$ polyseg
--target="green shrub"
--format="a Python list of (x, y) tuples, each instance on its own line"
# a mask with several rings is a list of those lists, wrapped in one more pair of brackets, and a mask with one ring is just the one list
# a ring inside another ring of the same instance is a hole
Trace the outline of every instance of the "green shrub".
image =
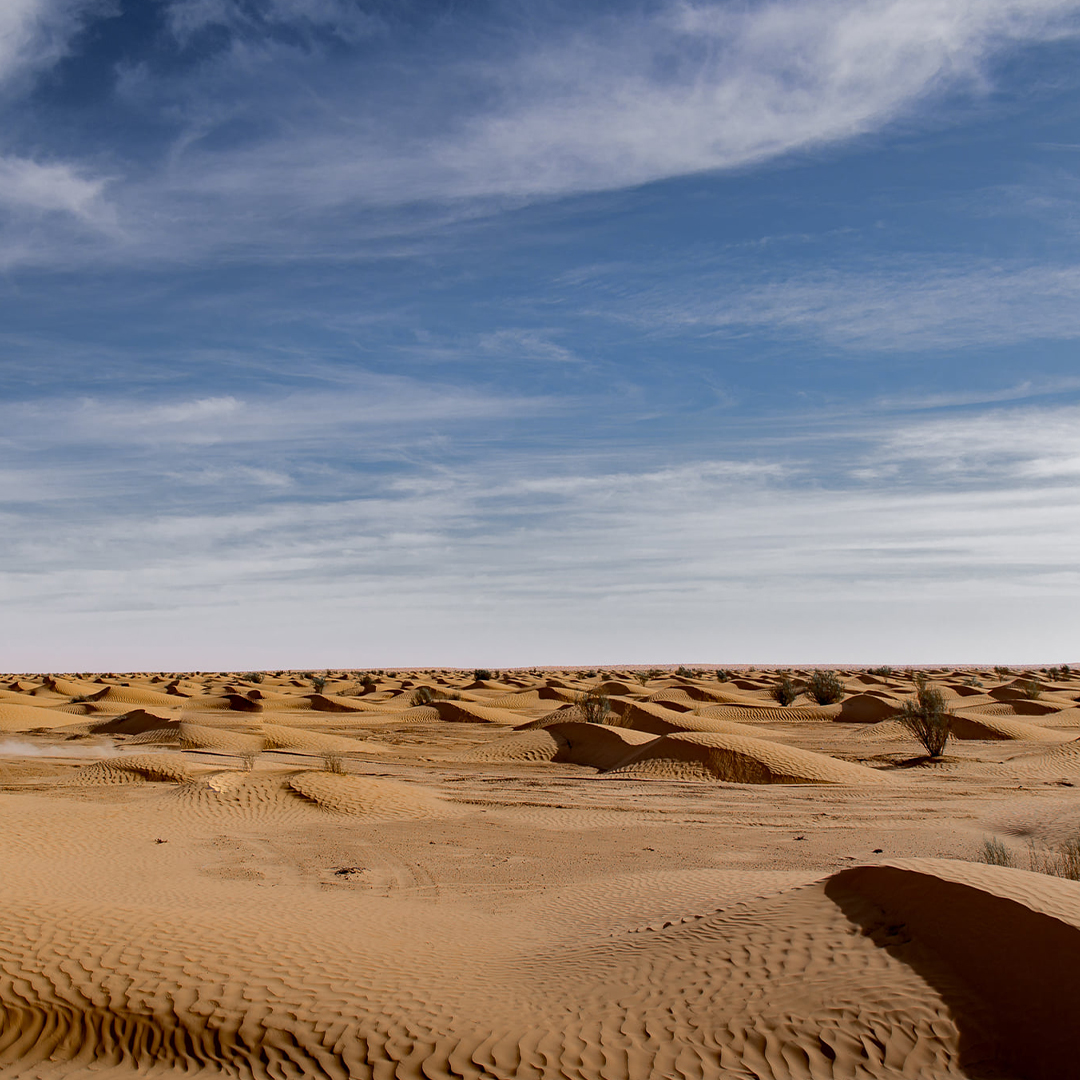
[(648, 682), (650, 677), (648, 672), (636, 672), (634, 675), (635, 679), (639, 682), (641, 686), (645, 686)]
[(820, 705), (832, 704), (840, 701), (845, 693), (845, 688), (842, 682), (834, 671), (818, 670), (813, 673), (807, 683), (807, 693)]
[(784, 673), (773, 687), (771, 691), (772, 696), (781, 706), (788, 706), (798, 698), (799, 689), (788, 674)]
[(242, 677), (244, 681), (246, 681), (258, 684), (263, 682), (264, 678), (263, 674), (258, 672), (249, 672)]
[(414, 706), (429, 705), (436, 697), (436, 693), (429, 686), (420, 686), (415, 689), (410, 698), (410, 703)]
[(734, 678), (734, 674), (730, 670), (724, 669), (718, 669), (716, 673), (717, 682), (729, 682)]
[(995, 674), (1001, 679), (1005, 679), (1011, 676), (1011, 671), (1009, 667), (1000, 665), (995, 665), (993, 669)]
[(681, 678), (692, 679), (696, 677), (696, 672), (684, 666), (680, 665), (675, 672), (675, 676)]
[(323, 676), (316, 676), (312, 678), (312, 684), (314, 689), (317, 694), (322, 694), (324, 691), (328, 680)]
[(495, 677), (492, 671), (485, 669), (475, 669), (473, 673), (474, 681), (484, 681), (491, 680)]
[(924, 747), (931, 758), (941, 757), (951, 733), (952, 716), (946, 710), (945, 698), (941, 691), (928, 685), (923, 677), (916, 680), (917, 690), (915, 698), (905, 701), (902, 705), (897, 718)]
[(597, 688), (593, 688), (583, 693), (575, 695), (575, 708), (582, 720), (587, 723), (604, 724), (610, 711), (608, 697)]
[(893, 673), (893, 669), (889, 666), (886, 665), (868, 669), (868, 674), (875, 676), (889, 678)]

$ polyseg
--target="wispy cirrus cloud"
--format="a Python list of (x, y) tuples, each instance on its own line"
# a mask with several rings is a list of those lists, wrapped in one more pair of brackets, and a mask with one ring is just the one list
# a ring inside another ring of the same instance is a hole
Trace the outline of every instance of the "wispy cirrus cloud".
[[(1002, 409), (942, 418), (897, 417), (870, 427), (839, 424), (830, 443), (816, 437), (778, 452), (766, 442), (658, 466), (635, 449), (524, 454), (511, 441), (514, 420), (488, 422), (499, 453), (478, 453), (468, 434), (449, 432), (437, 458), (410, 451), (398, 432), (393, 467), (371, 468), (380, 452), (375, 443), (357, 444), (349, 467), (329, 449), (344, 432), (327, 428), (319, 445), (306, 426), (266, 432), (258, 445), (168, 446), (160, 457), (144, 453), (102, 471), (95, 451), (109, 447), (107, 434), (82, 444), (79, 465), (60, 465), (66, 484), (49, 482), (59, 466), (32, 454), (4, 486), (38, 494), (0, 514), (0, 585), (10, 617), (20, 622), (54, 610), (76, 629), (82, 618), (138, 619), (141, 609), (192, 664), (210, 648), (219, 662), (298, 662), (272, 651), (281, 622), (308, 627), (311, 612), (351, 612), (345, 632), (335, 618), (310, 632), (329, 663), (362, 643), (367, 656), (467, 662), (484, 648), (502, 664), (520, 655), (562, 663), (576, 657), (650, 659), (651, 632), (703, 659), (715, 651), (729, 660), (772, 657), (803, 635), (800, 656), (834, 662), (838, 656), (813, 654), (814, 627), (829, 626), (830, 649), (850, 641), (846, 659), (864, 659), (882, 612), (913, 636), (891, 659), (926, 660), (944, 638), (953, 605), (1028, 613), (1002, 623), (966, 624), (968, 656), (1045, 656), (1067, 628), (1056, 615), (1080, 598), (1074, 539), (1080, 529), (1079, 413), (1074, 407)], [(244, 647), (226, 629), (233, 610), (245, 612)], [(832, 625), (838, 611), (850, 613), (850, 634)], [(263, 607), (274, 616), (261, 628), (250, 621)], [(927, 627), (927, 607), (943, 612)], [(464, 626), (468, 642), (454, 652)]]
[[(124, 237), (116, 252), (126, 259), (190, 258), (194, 251), (225, 248), (272, 250), (283, 259), (415, 227), (404, 207), (422, 203), (450, 206), (467, 217), (474, 207), (618, 189), (689, 174), (736, 169), (875, 132), (951, 94), (980, 94), (993, 84), (995, 62), (1028, 45), (1080, 32), (1079, 0), (770, 0), (739, 6), (701, 0), (630, 9), (583, 11), (579, 18), (521, 22), (512, 8), (493, 8), (498, 32), (475, 33), (464, 11), (354, 57), (341, 58), (313, 29), (357, 43), (378, 30), (377, 19), (337, 0), (278, 0), (266, 6), (225, 0), (176, 0), (165, 11), (181, 42), (213, 26), (228, 43), (194, 63), (157, 67), (153, 61), (122, 64), (115, 105), (157, 138), (115, 160), (109, 193)], [(67, 12), (67, 26), (93, 5), (20, 0), (27, 10)], [(39, 65), (57, 53), (23, 42), (11, 55), (35, 54)], [(82, 214), (92, 192), (85, 186), (62, 204)], [(93, 186), (97, 169), (69, 164), (71, 177)]]
[(987, 262), (901, 257), (856, 268), (823, 272), (815, 267), (762, 280), (748, 284), (743, 273), (699, 267), (692, 279), (680, 279), (676, 269), (670, 282), (638, 288), (620, 278), (617, 298), (597, 301), (592, 310), (650, 329), (738, 335), (763, 331), (814, 338), (840, 348), (874, 352), (1012, 344), (1027, 340), (1080, 338), (1080, 266), (1006, 262)]

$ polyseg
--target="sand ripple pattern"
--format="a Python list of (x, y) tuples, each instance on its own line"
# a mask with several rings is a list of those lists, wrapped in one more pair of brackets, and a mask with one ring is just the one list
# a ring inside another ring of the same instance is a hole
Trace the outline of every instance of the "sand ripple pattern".
[[(227, 911), (169, 913), (139, 908), (16, 903), (5, 906), (9, 932), (0, 944), (0, 1059), (6, 1076), (41, 1075), (58, 1066), (68, 1075), (90, 1068), (207, 1070), (251, 1077), (390, 1077), (613, 1078), (929, 1078), (980, 1075), (998, 1059), (1035, 1048), (1040, 1076), (1070, 1075), (1072, 1052), (1069, 1022), (1060, 1016), (1077, 1001), (1074, 982), (1033, 985), (1046, 971), (1035, 966), (1021, 986), (1049, 1018), (1009, 997), (983, 996), (936, 961), (923, 938), (933, 936), (932, 917), (948, 899), (966, 898), (967, 908), (953, 906), (954, 964), (981, 924), (963, 930), (964, 910), (974, 910), (1014, 942), (1010, 956), (1061, 953), (1073, 972), (1080, 971), (1080, 937), (1075, 924), (1075, 893), (1055, 896), (965, 867), (960, 870), (916, 862), (846, 871), (824, 882), (656, 929), (638, 926), (620, 938), (489, 955), (477, 948), (439, 957), (404, 949), (395, 965), (392, 957), (419, 927), (371, 922), (364, 909), (326, 908), (319, 919), (270, 909), (244, 915)], [(984, 1031), (983, 1055), (962, 1048), (957, 1016), (969, 1035)], [(1008, 1007), (1019, 1008), (1022, 1022), (1006, 1023)]]

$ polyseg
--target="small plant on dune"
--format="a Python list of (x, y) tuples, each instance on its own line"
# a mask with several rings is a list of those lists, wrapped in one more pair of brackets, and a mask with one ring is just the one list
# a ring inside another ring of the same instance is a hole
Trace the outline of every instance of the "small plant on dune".
[(324, 752), (321, 756), (323, 764), (323, 771), (341, 775), (347, 773), (342, 755), (334, 752)]
[(315, 676), (311, 679), (313, 688), (317, 694), (322, 694), (324, 691), (326, 686), (327, 680), (324, 676)]
[(357, 680), (362, 688), (363, 692), (369, 692), (375, 689), (376, 685), (376, 681), (370, 673), (364, 673), (359, 675)]
[(887, 665), (877, 667), (868, 669), (868, 674), (873, 676), (889, 678), (893, 673), (893, 669)]
[(431, 688), (427, 686), (420, 686), (415, 689), (410, 698), (411, 705), (416, 706), (428, 705), (436, 699), (436, 692)]
[(645, 686), (648, 683), (650, 675), (646, 672), (635, 672), (634, 676), (641, 686)]
[(999, 840), (995, 838), (989, 838), (984, 841), (978, 855), (979, 861), (991, 865), (1007, 867), (1016, 867), (1016, 861), (1011, 851)]
[(608, 697), (597, 689), (597, 687), (575, 696), (575, 707), (582, 720), (587, 723), (604, 724), (610, 712), (610, 703)]
[(696, 677), (696, 673), (692, 670), (684, 666), (680, 665), (675, 672), (675, 676), (678, 677), (688, 679), (692, 679)]
[(771, 689), (771, 695), (780, 705), (787, 706), (794, 702), (798, 696), (799, 690), (789, 674), (783, 672), (778, 681)]
[(902, 703), (897, 718), (922, 745), (931, 759), (940, 758), (951, 734), (952, 715), (947, 712), (944, 696), (941, 691), (928, 685), (925, 676), (916, 678), (916, 697)]
[(1080, 882), (1080, 835), (1074, 835), (1060, 844), (1056, 849), (1040, 847), (1032, 840), (1029, 846), (1029, 866), (1032, 871)]
[(475, 669), (473, 672), (474, 681), (488, 681), (494, 679), (494, 675), (493, 672), (487, 669)]
[(1000, 665), (995, 665), (993, 669), (995, 674), (1001, 679), (1004, 679), (1010, 677), (1012, 673), (1009, 667)]
[(258, 754), (254, 751), (245, 751), (238, 755), (241, 770), (249, 772), (253, 770)]
[(814, 700), (820, 705), (832, 704), (840, 701), (845, 693), (845, 688), (842, 682), (834, 671), (818, 670), (813, 672), (807, 683), (807, 691)]
[(975, 674), (969, 674), (963, 681), (963, 685), (979, 688), (984, 687), (982, 682)]
[(734, 673), (726, 669), (718, 669), (716, 672), (716, 679), (720, 682), (730, 682), (734, 677)]
[(1031, 700), (1036, 700), (1041, 696), (1043, 689), (1041, 684), (1037, 679), (1029, 678), (1020, 681), (1017, 685), (1017, 688), (1024, 699)]
[(249, 672), (242, 676), (243, 680), (249, 682), (259, 684), (263, 682), (264, 678), (263, 674), (258, 672)]

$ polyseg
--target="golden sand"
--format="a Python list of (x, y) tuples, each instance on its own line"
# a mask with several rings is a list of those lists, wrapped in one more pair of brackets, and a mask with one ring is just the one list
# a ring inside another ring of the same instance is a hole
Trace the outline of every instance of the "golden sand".
[[(994, 838), (1025, 867), (1029, 843), (1050, 847), (1080, 834), (1080, 679), (1049, 683), (1034, 701), (1015, 678), (931, 671), (957, 719), (943, 760), (930, 764), (894, 715), (914, 688), (909, 678), (842, 672), (847, 694), (836, 705), (772, 700), (770, 672), (639, 679), (633, 670), (519, 672), (477, 681), (461, 671), (380, 672), (366, 687), (353, 672), (3, 676), (0, 721), (0, 1076), (33, 1078), (210, 1075), (253, 1077), (895, 1078), (1054, 1078), (1080, 1076), (1073, 1036), (1080, 1002), (1080, 882), (978, 861), (981, 843)], [(598, 687), (611, 699), (606, 724), (584, 723), (575, 696)]]

